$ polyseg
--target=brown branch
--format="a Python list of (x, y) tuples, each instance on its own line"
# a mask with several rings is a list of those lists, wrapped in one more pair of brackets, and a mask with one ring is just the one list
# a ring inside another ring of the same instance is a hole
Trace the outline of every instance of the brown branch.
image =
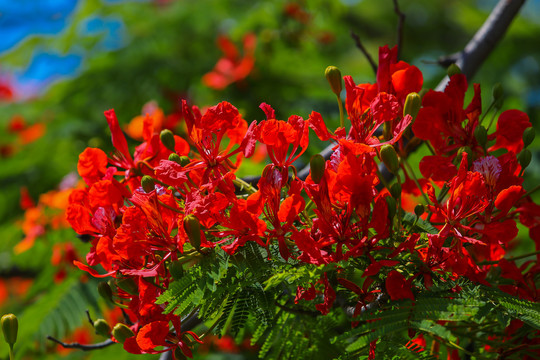
[(377, 66), (370, 54), (368, 53), (366, 49), (363, 45), (358, 35), (355, 33), (351, 31), (351, 36), (354, 40), (356, 45), (364, 55), (367, 59), (373, 70), (376, 76), (377, 73)]
[(109, 346), (115, 344), (111, 339), (106, 340), (100, 343), (86, 345), (78, 343), (65, 343), (51, 336), (47, 336), (47, 339), (56, 343), (60, 345), (65, 348), (69, 348), (78, 349), (85, 351), (90, 351), (104, 348)]
[[(502, 38), (513, 20), (526, 0), (499, 0), (498, 4), (494, 8), (480, 29), (479, 29), (461, 52), (448, 56), (449, 60), (459, 66), (463, 74), (469, 79), (473, 77), (480, 67)], [(449, 80), (446, 76), (439, 84), (436, 89), (438, 91), (443, 91)], [(444, 61), (444, 58), (439, 61)]]
[(397, 45), (398, 49), (397, 56), (398, 60), (400, 57), (401, 51), (403, 43), (403, 30), (405, 18), (405, 14), (401, 11), (399, 7), (398, 0), (393, 0), (394, 6), (394, 12), (398, 15), (398, 19), (397, 40)]

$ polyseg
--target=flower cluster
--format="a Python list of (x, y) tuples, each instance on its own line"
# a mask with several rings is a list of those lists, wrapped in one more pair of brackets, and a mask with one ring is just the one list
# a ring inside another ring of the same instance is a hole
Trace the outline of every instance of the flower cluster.
[[(79, 156), (78, 171), (87, 186), (70, 192), (66, 218), (78, 234), (92, 237), (86, 263), (75, 261), (76, 266), (96, 277), (112, 277), (107, 295), (129, 311), (134, 323), (115, 327), (114, 340), (123, 342), (126, 350), (133, 354), (173, 351), (176, 357), (191, 356), (191, 347), (200, 337), (184, 327), (179, 316), (166, 312), (156, 301), (185, 268), (220, 248), (233, 258), (248, 242), (266, 250), (268, 258), (318, 266), (336, 264), (338, 275), (323, 273), (319, 280), (297, 289), (295, 303), (314, 302), (320, 314), (328, 314), (336, 305), (339, 290), (356, 298), (355, 314), (383, 295), (393, 301), (414, 298), (440, 280), (466, 278), (476, 283), (489, 285), (489, 274), (496, 271), (509, 282), (500, 289), (522, 299), (537, 301), (540, 295), (533, 279), (538, 270), (537, 259), (520, 266), (505, 257), (518, 233), (517, 221), (527, 227), (537, 250), (540, 246), (540, 208), (523, 188), (523, 171), (530, 161), (530, 151), (526, 149), (534, 137), (527, 114), (517, 110), (504, 111), (498, 118), (496, 130), (490, 133), (481, 110), (480, 86), (476, 85), (471, 103), (463, 107), (468, 84), (464, 75), (454, 74), (443, 92), (429, 90), (420, 101), (423, 78), (419, 69), (397, 59), (397, 48), (380, 48), (377, 83), (356, 85), (351, 76), (344, 76), (346, 96), (345, 106), (349, 123), (332, 131), (320, 113), (313, 112), (305, 119), (295, 114), (282, 121), (270, 105), (260, 104), (266, 120), (247, 122), (233, 105), (225, 101), (203, 111), (183, 100), (181, 108), (187, 131), (184, 138), (174, 134), (150, 114), (142, 122), (142, 141), (132, 154), (113, 109), (105, 112), (116, 151), (109, 155), (97, 148), (88, 148)], [(250, 185), (234, 173), (260, 147), (265, 146), (270, 160), (256, 184)], [(311, 136), (333, 144), (331, 156), (326, 159), (319, 155), (312, 157), (310, 174), (304, 179), (296, 169), (297, 161), (308, 148)], [(356, 260), (363, 265), (361, 279), (356, 282), (340, 273), (340, 263)], [(408, 154), (423, 142), (433, 154), (422, 158), (417, 172), (409, 163)], [(388, 169), (394, 176), (382, 176)]]

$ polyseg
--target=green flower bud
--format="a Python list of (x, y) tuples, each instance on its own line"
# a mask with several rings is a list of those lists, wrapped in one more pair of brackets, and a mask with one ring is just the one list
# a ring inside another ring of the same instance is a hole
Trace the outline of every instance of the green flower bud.
[(7, 314), (1, 317), (1, 324), (4, 337), (5, 340), (10, 346), (12, 349), (17, 340), (18, 326), (18, 321), (17, 317), (13, 314)]
[(119, 288), (131, 295), (137, 295), (139, 292), (138, 287), (133, 278), (127, 277), (119, 279), (118, 278), (116, 283)]
[(395, 174), (399, 169), (399, 163), (398, 156), (393, 146), (388, 144), (383, 146), (380, 149), (380, 157), (381, 159), (388, 169), (390, 171)]
[(142, 177), (141, 181), (141, 185), (143, 189), (147, 194), (155, 189), (155, 182), (153, 178), (150, 176), (146, 175)]
[(385, 199), (387, 204), (388, 210), (388, 215), (389, 219), (393, 219), (396, 213), (396, 201), (393, 197), (387, 196)]
[(519, 154), (517, 159), (523, 170), (524, 169), (530, 164), (530, 163), (532, 159), (532, 154), (530, 150), (528, 149), (523, 149)]
[(414, 209), (414, 211), (417, 217), (419, 217), (424, 213), (425, 209), (423, 204), (417, 204)]
[(487, 143), (488, 138), (487, 131), (485, 127), (481, 125), (478, 125), (474, 131), (474, 136), (478, 143), (483, 147), (485, 147)]
[(454, 63), (447, 68), (447, 75), (450, 77), (454, 76), (452, 75), (460, 74), (462, 73), (460, 68), (459, 67), (459, 66)]
[(131, 329), (127, 326), (126, 325), (121, 323), (117, 323), (114, 327), (112, 331), (112, 334), (115, 339), (120, 343), (124, 343), (127, 339), (135, 335)]
[(160, 135), (160, 139), (164, 146), (169, 150), (175, 152), (175, 140), (174, 135), (170, 130), (166, 129), (161, 131)]
[(110, 337), (111, 329), (109, 325), (106, 320), (102, 319), (98, 319), (94, 321), (94, 327), (96, 334), (108, 338)]
[(324, 175), (325, 167), (325, 160), (323, 156), (319, 154), (316, 154), (311, 157), (310, 162), (311, 179), (317, 184), (319, 184), (322, 179)]
[(169, 161), (173, 161), (181, 165), (182, 163), (181, 157), (179, 155), (175, 153), (171, 153), (168, 158)]
[(396, 182), (390, 188), (390, 193), (394, 199), (398, 199), (400, 198), (402, 189), (401, 184), (400, 184)]
[(198, 220), (195, 216), (190, 214), (184, 218), (183, 225), (191, 244), (195, 249), (199, 250), (201, 243), (201, 233), (200, 235), (201, 229), (200, 224)]
[(186, 156), (180, 156), (180, 165), (184, 167), (190, 163), (190, 159)]
[(501, 84), (500, 83), (496, 83), (498, 84), (495, 84), (492, 90), (493, 101), (496, 103), (500, 101), (502, 101), (504, 94), (504, 90)]
[(535, 132), (534, 128), (530, 127), (526, 129), (525, 130), (522, 137), (524, 144), (525, 149), (527, 147), (534, 141), (535, 137)]
[(104, 299), (112, 302), (113, 301), (112, 296), (113, 298), (113, 293), (111, 288), (109, 284), (106, 282), (100, 282), (97, 287), (98, 291), (98, 292), (103, 299), (104, 297)]
[(183, 277), (184, 271), (183, 266), (181, 262), (179, 261), (174, 261), (170, 263), (168, 268), (170, 273), (174, 280), (178, 280)]
[(413, 121), (416, 117), (419, 111), (422, 104), (422, 100), (419, 94), (415, 92), (413, 92), (408, 94), (405, 102), (403, 112), (403, 116), (410, 115), (413, 119)]
[(340, 70), (337, 67), (333, 66), (328, 66), (325, 71), (325, 75), (328, 81), (333, 92), (339, 97), (342, 90), (342, 79)]

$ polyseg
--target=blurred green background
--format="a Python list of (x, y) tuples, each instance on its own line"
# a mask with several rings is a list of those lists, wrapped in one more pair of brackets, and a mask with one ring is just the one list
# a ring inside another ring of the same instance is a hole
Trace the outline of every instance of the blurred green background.
[[(144, 105), (153, 100), (167, 115), (177, 112), (181, 97), (204, 108), (225, 100), (238, 107), (248, 121), (265, 117), (258, 104), (265, 102), (272, 105), (281, 120), (297, 114), (306, 118), (311, 111), (317, 111), (335, 128), (338, 123), (338, 108), (324, 76), (326, 66), (335, 65), (357, 82), (375, 82), (375, 76), (365, 57), (356, 46), (350, 32), (356, 33), (376, 62), (379, 46), (397, 44), (398, 20), (392, 0), (323, 0), (271, 1), (225, 0), (115, 1), (107, 0), (51, 1), (25, 0), (14, 6), (11, 1), (0, 1), (0, 146), (0, 277), (7, 279), (14, 275), (41, 279), (24, 301), (15, 303), (17, 298), (10, 293), (3, 306), (8, 309), (18, 309), (36, 300), (38, 294), (52, 284), (50, 259), (52, 244), (76, 240), (74, 232), (67, 229), (40, 237), (32, 250), (13, 257), (12, 248), (22, 239), (20, 189), (25, 187), (34, 201), (43, 193), (57, 188), (64, 178), (75, 171), (78, 155), (86, 146), (99, 147), (111, 152), (110, 135), (102, 112), (113, 107), (122, 125), (141, 114)], [(461, 50), (486, 19), (497, 1), (491, 0), (462, 1), (413, 0), (398, 2), (405, 18), (401, 59), (418, 66), (424, 75), (424, 88), (434, 88), (446, 73), (437, 63), (438, 58)], [(529, 0), (502, 40), (472, 80), (482, 84), (484, 109), (490, 104), (493, 84), (501, 83), (505, 91), (504, 109), (516, 108), (527, 112), (534, 127), (538, 129), (540, 112), (540, 0)], [(223, 54), (217, 44), (218, 36), (227, 36), (237, 48), (239, 59), (251, 51), (242, 45), (245, 34), (255, 34), (254, 66), (247, 76), (219, 90), (210, 88), (201, 79), (214, 68)], [(539, 139), (533, 145), (533, 160), (527, 171), (526, 190), (536, 186), (540, 180)], [(21, 138), (21, 131), (43, 123), (34, 130), (36, 139)], [(255, 166), (242, 175), (257, 174), (261, 167)], [(312, 155), (320, 150), (315, 142), (309, 151)], [(85, 245), (77, 240), (75, 245), (84, 253)], [(68, 333), (75, 325), (70, 323), (63, 332)]]

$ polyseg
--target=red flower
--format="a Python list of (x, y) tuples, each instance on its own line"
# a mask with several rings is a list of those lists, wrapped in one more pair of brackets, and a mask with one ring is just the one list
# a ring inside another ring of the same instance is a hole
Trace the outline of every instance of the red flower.
[(507, 110), (500, 115), (497, 124), (497, 130), (489, 136), (489, 140), (495, 138), (495, 145), (489, 148), (490, 152), (503, 148), (516, 154), (520, 152), (523, 148), (523, 143), (522, 136), (525, 129), (532, 126), (526, 113), (518, 110)]
[(414, 133), (418, 138), (430, 141), (437, 154), (447, 154), (452, 152), (452, 159), (460, 147), (469, 146), (475, 154), (483, 155), (483, 150), (474, 136), (474, 132), (479, 123), (479, 117), (481, 110), (480, 88), (478, 84), (474, 84), (474, 96), (467, 108), (463, 110), (463, 102), (468, 85), (465, 76), (461, 74), (453, 75), (443, 93), (431, 90), (422, 98), (422, 106), (412, 127)]
[(396, 270), (392, 270), (388, 275), (385, 282), (385, 287), (389, 296), (393, 300), (410, 299), (414, 301), (414, 296), (411, 289), (411, 283), (412, 279), (406, 280), (404, 276)]
[(254, 66), (255, 60), (254, 54), (256, 45), (256, 38), (254, 34), (249, 33), (244, 36), (243, 43), (244, 56), (240, 57), (237, 48), (227, 36), (218, 36), (218, 47), (223, 51), (224, 55), (217, 63), (212, 71), (204, 75), (202, 79), (204, 85), (217, 90), (222, 90), (232, 83), (242, 80), (250, 74)]
[[(227, 193), (233, 192), (231, 178), (226, 176), (230, 171), (234, 171), (240, 163), (240, 157), (235, 165), (229, 159), (237, 154), (246, 157), (253, 156), (258, 128), (255, 120), (248, 128), (247, 123), (235, 107), (226, 101), (208, 109), (203, 116), (197, 107), (189, 108), (186, 101), (182, 99), (182, 110), (188, 129), (188, 134), (201, 156), (201, 160), (193, 160), (182, 169), (178, 169), (176, 178), (182, 178), (181, 173), (198, 172), (200, 180), (197, 185), (201, 187), (208, 187), (209, 191), (218, 186), (222, 186), (221, 190)], [(222, 140), (227, 137), (230, 139), (227, 149), (222, 149), (221, 144)], [(162, 162), (159, 171), (161, 175), (166, 171), (167, 163)], [(234, 145), (239, 145), (234, 151), (230, 151)], [(162, 180), (168, 182), (167, 177)], [(170, 174), (175, 173), (174, 169)]]

